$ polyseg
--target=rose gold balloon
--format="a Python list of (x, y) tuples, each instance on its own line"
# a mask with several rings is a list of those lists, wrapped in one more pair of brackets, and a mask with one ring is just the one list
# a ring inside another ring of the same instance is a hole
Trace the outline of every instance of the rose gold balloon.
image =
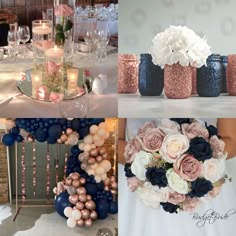
[(118, 184), (116, 182), (112, 182), (111, 185), (111, 186), (113, 189), (117, 189), (118, 188)]
[(72, 186), (76, 188), (78, 188), (80, 185), (80, 181), (77, 179), (72, 181)]
[(67, 128), (66, 131), (67, 135), (74, 133), (72, 132), (74, 131), (70, 128)]
[(86, 202), (87, 198), (85, 194), (80, 194), (78, 198), (80, 200), (78, 201), (85, 202)]
[(84, 226), (84, 221), (85, 220), (81, 219), (77, 221), (77, 225), (80, 227)]
[(86, 183), (86, 179), (84, 178), (80, 178), (80, 182), (81, 184), (85, 184)]
[(86, 170), (87, 166), (87, 164), (85, 163), (81, 163), (81, 168), (82, 170)]
[(84, 209), (81, 211), (82, 219), (86, 219), (85, 220), (90, 218), (90, 211), (86, 209)]
[(99, 151), (100, 155), (102, 155), (106, 153), (106, 150), (103, 146)]
[(78, 180), (80, 175), (77, 173), (72, 173), (71, 177), (73, 181), (74, 180)]
[(94, 209), (93, 211), (91, 211), (90, 215), (91, 219), (96, 220), (97, 218), (97, 213)]
[(92, 165), (93, 164), (96, 162), (95, 159), (96, 158), (90, 157), (88, 159), (88, 164)]
[(72, 194), (74, 195), (70, 195), (69, 198), (69, 202), (74, 205), (76, 205), (77, 201), (78, 203), (79, 197), (77, 194)]
[(110, 190), (109, 186), (105, 186), (104, 189), (106, 191), (110, 191)]
[(84, 208), (84, 203), (80, 202), (77, 202), (76, 205), (76, 209), (81, 210), (85, 209)]
[(98, 149), (93, 149), (91, 150), (90, 151), (90, 155), (94, 157), (96, 157), (98, 154)]
[(104, 179), (104, 185), (106, 186), (110, 185), (111, 182), (109, 178), (108, 177), (105, 181)]
[(85, 220), (85, 226), (87, 227), (91, 227), (93, 223), (92, 220), (93, 219), (89, 219)]
[(60, 138), (64, 143), (67, 139), (67, 135), (63, 134), (62, 134)]
[(81, 162), (83, 162), (87, 161), (87, 157), (83, 154), (85, 153), (81, 153), (78, 158)]
[(111, 193), (114, 195), (118, 194), (117, 193), (117, 191), (115, 190), (111, 190)]
[(68, 177), (67, 177), (65, 181), (65, 183), (66, 185), (71, 186), (72, 182), (72, 179)]
[(94, 201), (90, 200), (85, 203), (85, 207), (90, 210), (94, 210), (96, 207), (96, 205)]
[(88, 200), (92, 200), (92, 197), (90, 195), (86, 195), (87, 199)]
[(112, 182), (116, 181), (115, 177), (113, 176), (112, 175), (110, 179)]
[(104, 153), (102, 156), (105, 161), (108, 157), (108, 153)]
[(77, 194), (86, 194), (87, 193), (86, 188), (81, 186), (81, 188), (80, 186), (77, 190)]
[(98, 163), (102, 162), (103, 159), (102, 156), (98, 156), (97, 155), (96, 160)]
[(60, 144), (62, 144), (63, 141), (61, 139), (57, 139), (57, 143)]

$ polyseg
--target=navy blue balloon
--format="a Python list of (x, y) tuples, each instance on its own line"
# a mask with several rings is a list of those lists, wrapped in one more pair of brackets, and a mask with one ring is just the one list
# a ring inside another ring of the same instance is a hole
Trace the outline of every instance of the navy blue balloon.
[(91, 119), (91, 124), (99, 125), (100, 123), (105, 121), (105, 119), (103, 118), (95, 118)]
[(15, 135), (19, 134), (19, 128), (18, 127), (14, 127), (11, 129), (11, 133), (15, 134)]
[(39, 127), (39, 129), (38, 127), (35, 133), (35, 137), (38, 142), (45, 142), (47, 139), (47, 132), (45, 132), (45, 130)]
[(48, 144), (53, 144), (57, 143), (57, 138), (51, 136), (50, 135), (47, 139)]
[(16, 136), (16, 140), (17, 142), (21, 142), (25, 139), (20, 135), (19, 134)]
[(87, 193), (93, 197), (95, 197), (97, 193), (97, 185), (92, 183), (86, 183), (85, 188), (87, 189)]
[(72, 154), (76, 156), (78, 156), (81, 152), (81, 151), (78, 147), (78, 145), (74, 145), (73, 147), (72, 145), (71, 152)]
[(81, 128), (78, 130), (80, 138), (81, 139), (82, 139), (89, 134), (89, 127), (85, 126), (87, 127)]
[(104, 199), (98, 199), (96, 202), (96, 209), (98, 216), (99, 219), (103, 219), (107, 218), (108, 215), (109, 205), (108, 201)]
[(104, 190), (104, 184), (102, 180), (99, 184), (98, 182), (97, 185), (98, 190), (102, 190), (100, 191)]
[(109, 212), (111, 214), (117, 214), (118, 212), (118, 202), (115, 202), (114, 201), (110, 202), (108, 213)]
[(69, 195), (66, 190), (65, 192), (60, 193), (56, 198), (55, 201), (55, 206), (57, 213), (63, 217), (65, 217), (64, 213), (64, 209), (67, 207), (73, 207), (73, 206), (69, 201)]
[[(50, 127), (48, 131), (48, 135), (57, 139), (61, 136), (62, 130), (61, 126), (57, 124), (55, 124), (51, 126)], [(49, 123), (51, 121), (50, 119)]]
[(11, 133), (7, 134), (5, 134), (2, 138), (2, 143), (6, 146), (10, 146), (14, 144), (15, 140), (15, 135)]
[(71, 123), (71, 126), (73, 130), (78, 130), (80, 126), (80, 122), (79, 119), (73, 119)]
[(58, 120), (60, 121), (58, 123), (63, 126), (67, 123), (67, 119), (66, 118), (62, 118)]

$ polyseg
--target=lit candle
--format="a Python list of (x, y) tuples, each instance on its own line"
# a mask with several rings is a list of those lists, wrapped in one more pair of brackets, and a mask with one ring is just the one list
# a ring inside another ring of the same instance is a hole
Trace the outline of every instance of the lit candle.
[(43, 22), (41, 26), (39, 26), (33, 27), (32, 31), (34, 34), (45, 35), (50, 34), (52, 32), (52, 28), (47, 25), (44, 23)]
[(74, 68), (71, 68), (67, 70), (67, 77), (68, 85), (67, 89), (69, 94), (76, 93), (77, 93), (77, 88), (78, 78), (79, 70)]
[(31, 73), (32, 89), (32, 96), (34, 96), (35, 97), (37, 92), (38, 86), (39, 88), (42, 84), (42, 72), (38, 70), (33, 70)]
[(56, 46), (54, 46), (54, 47), (47, 50), (46, 52), (46, 56), (52, 58), (58, 58), (64, 56), (64, 50)]

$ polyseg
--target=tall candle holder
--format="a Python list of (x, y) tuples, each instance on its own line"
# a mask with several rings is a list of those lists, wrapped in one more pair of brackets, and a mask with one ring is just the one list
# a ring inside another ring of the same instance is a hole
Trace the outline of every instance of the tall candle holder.
[(53, 34), (53, 28), (52, 21), (48, 20), (36, 20), (32, 22), (32, 35), (33, 45), (34, 65), (35, 69), (37, 69), (44, 70), (45, 58), (45, 51), (51, 47), (52, 47), (53, 40), (52, 42)]

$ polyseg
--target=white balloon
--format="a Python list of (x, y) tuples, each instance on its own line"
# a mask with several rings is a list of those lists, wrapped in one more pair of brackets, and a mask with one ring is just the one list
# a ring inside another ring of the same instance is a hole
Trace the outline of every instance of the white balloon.
[(76, 209), (72, 211), (72, 218), (75, 220), (79, 220), (81, 217), (81, 212), (78, 210)]
[(106, 173), (100, 176), (103, 181), (107, 179), (107, 174)]
[(76, 145), (78, 143), (78, 139), (77, 135), (76, 135), (73, 133), (69, 135), (67, 141), (69, 144), (70, 145)]
[(98, 166), (95, 170), (95, 173), (100, 176), (101, 175), (102, 175), (106, 172), (104, 168), (102, 166)]
[(105, 122), (101, 122), (98, 127), (101, 128), (106, 128), (106, 126)]
[(90, 128), (90, 132), (91, 134), (95, 134), (97, 132), (98, 128), (98, 126), (96, 125), (92, 125)]
[(74, 228), (76, 225), (76, 220), (75, 220), (72, 218), (68, 218), (67, 222), (67, 226), (71, 228)]
[(99, 166), (98, 165), (97, 163), (92, 164), (94, 165), (90, 165), (90, 168), (94, 170), (95, 169)]
[(91, 149), (91, 145), (89, 144), (85, 144), (84, 149), (85, 152), (89, 152)]
[(101, 178), (99, 175), (95, 175), (95, 179), (96, 183), (100, 183), (102, 179)]
[(92, 135), (87, 135), (84, 139), (84, 143), (87, 144), (92, 144), (93, 143), (93, 139)]
[(110, 161), (106, 160), (104, 160), (100, 163), (100, 167), (101, 165), (105, 170), (105, 172), (108, 172), (111, 168), (112, 167)]
[(69, 218), (73, 217), (72, 216), (72, 212), (74, 210), (70, 207), (66, 207), (64, 210), (64, 215)]
[(78, 147), (79, 147), (80, 150), (84, 150), (85, 143), (80, 143)]
[(97, 136), (98, 134), (101, 138), (102, 137), (105, 135), (106, 131), (105, 129), (101, 128), (99, 128), (97, 132)]
[(57, 194), (57, 188), (55, 186), (53, 189), (53, 193), (56, 194)]

